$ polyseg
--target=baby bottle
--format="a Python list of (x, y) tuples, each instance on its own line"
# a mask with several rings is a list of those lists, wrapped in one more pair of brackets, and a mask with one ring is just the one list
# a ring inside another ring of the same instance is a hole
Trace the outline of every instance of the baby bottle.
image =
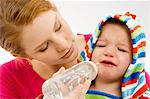
[(88, 79), (92, 81), (96, 76), (98, 72), (98, 66), (94, 63), (90, 61), (83, 61), (85, 62), (80, 62), (82, 63), (77, 64), (70, 68), (65, 70), (62, 74), (59, 74), (53, 78), (51, 78), (44, 82), (42, 86), (42, 90), (44, 97), (44, 99), (64, 99), (62, 98), (69, 94), (69, 92), (71, 92), (76, 87), (80, 84), (84, 82)]

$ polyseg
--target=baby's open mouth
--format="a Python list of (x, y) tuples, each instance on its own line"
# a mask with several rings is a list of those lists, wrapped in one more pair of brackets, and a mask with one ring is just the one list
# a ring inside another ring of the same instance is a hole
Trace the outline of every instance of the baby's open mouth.
[(109, 60), (105, 60), (101, 61), (101, 63), (110, 65), (115, 66), (117, 66), (115, 63)]

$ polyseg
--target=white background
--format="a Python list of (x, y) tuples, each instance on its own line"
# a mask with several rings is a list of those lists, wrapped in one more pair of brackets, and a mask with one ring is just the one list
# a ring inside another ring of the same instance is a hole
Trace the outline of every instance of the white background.
[[(149, 73), (150, 74), (150, 34), (150, 0), (109, 0), (101, 1), (103, 0), (93, 0), (89, 1), (83, 0), (82, 1), (76, 0), (77, 1), (65, 0), (53, 0), (53, 1), (62, 15), (71, 27), (72, 31), (75, 33), (92, 33), (95, 31), (95, 27), (96, 27), (100, 19), (113, 14), (120, 13), (122, 14), (128, 11), (133, 13), (137, 15), (137, 18), (136, 18), (138, 22), (143, 28), (147, 36), (147, 42), (148, 40), (147, 47), (147, 53), (146, 64), (146, 69)], [(7, 61), (11, 60), (13, 58), (10, 54), (0, 50), (0, 64), (2, 64)]]

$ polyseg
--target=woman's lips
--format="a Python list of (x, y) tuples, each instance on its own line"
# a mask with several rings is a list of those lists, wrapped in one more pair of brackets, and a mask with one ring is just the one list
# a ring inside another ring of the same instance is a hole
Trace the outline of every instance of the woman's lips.
[(71, 56), (74, 50), (74, 47), (72, 43), (72, 46), (70, 48), (65, 54), (62, 58), (67, 58)]

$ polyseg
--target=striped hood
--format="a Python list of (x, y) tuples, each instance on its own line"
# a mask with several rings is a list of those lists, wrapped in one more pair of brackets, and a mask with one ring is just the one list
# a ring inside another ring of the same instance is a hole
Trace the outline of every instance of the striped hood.
[[(115, 18), (125, 23), (128, 27), (129, 28), (133, 46), (133, 57), (132, 61), (127, 70), (122, 81), (122, 89), (121, 87), (122, 93), (122, 97), (126, 99), (131, 98), (136, 98), (149, 97), (150, 99), (150, 89), (148, 85), (148, 77), (147, 77), (144, 69), (145, 63), (145, 58), (146, 54), (145, 50), (146, 44), (146, 38), (145, 34), (140, 25), (139, 26), (135, 20), (136, 16), (128, 12), (124, 15), (119, 15), (109, 16), (102, 20), (100, 22), (96, 28), (96, 30), (94, 34), (93, 35), (93, 43), (92, 47), (95, 44), (100, 34), (103, 23), (110, 18)], [(150, 85), (150, 82), (149, 83)]]

